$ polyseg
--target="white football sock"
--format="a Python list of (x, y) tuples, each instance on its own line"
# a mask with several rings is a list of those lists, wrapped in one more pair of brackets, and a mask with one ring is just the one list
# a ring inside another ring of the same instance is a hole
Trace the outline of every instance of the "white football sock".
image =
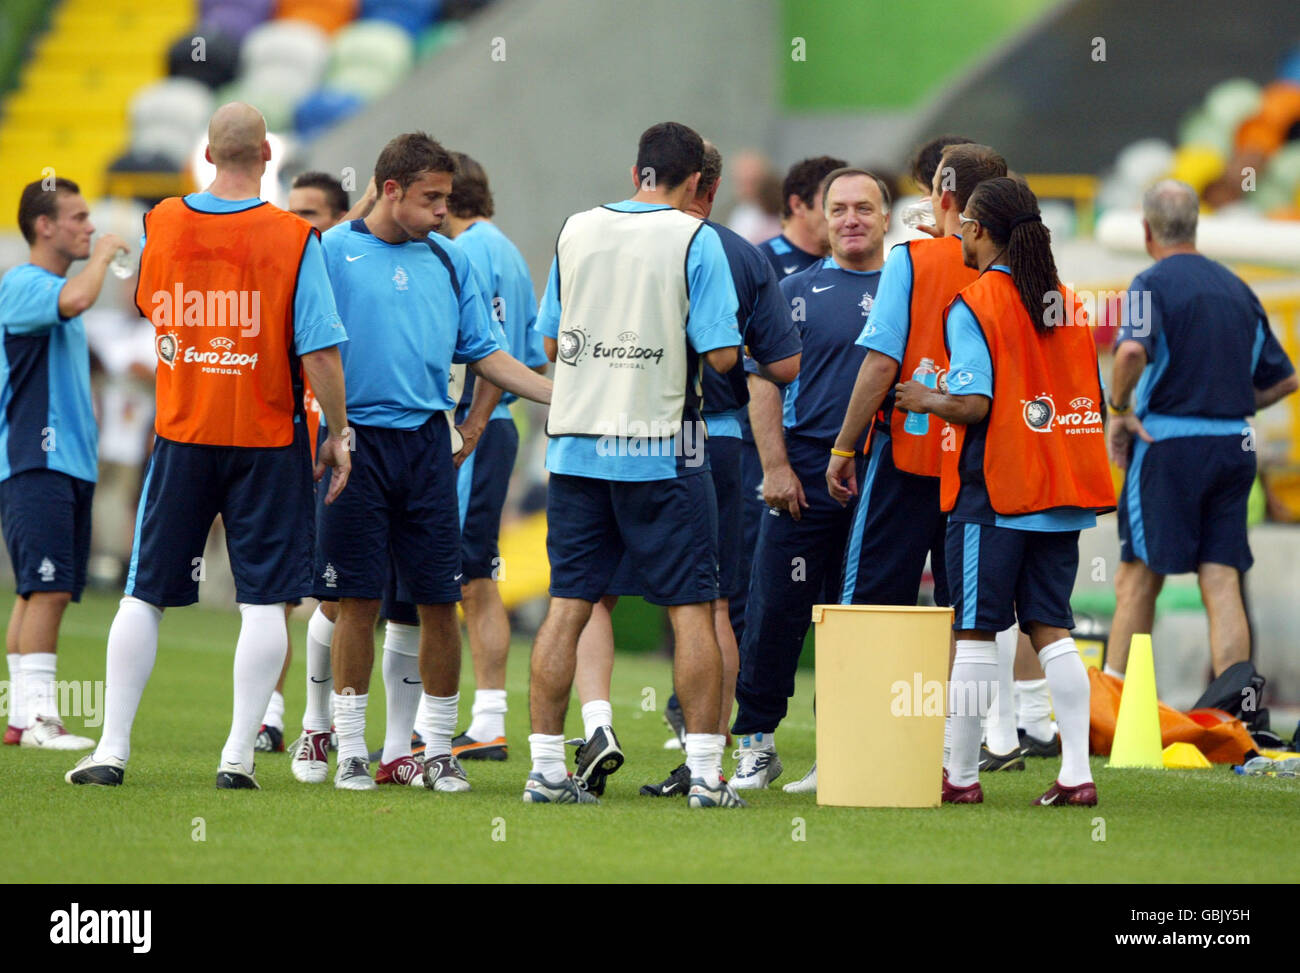
[(996, 691), (986, 723), (988, 749), (994, 754), (1003, 755), (1019, 751), (1019, 739), (1016, 731), (1013, 670), (1019, 635), (1019, 630), (1015, 625), (1008, 630), (998, 633), (996, 639), (998, 655)]
[(454, 734), (458, 716), (459, 693), (446, 697), (435, 697), (425, 693), (421, 698), (420, 712), (422, 716), (417, 716), (416, 728), (425, 743), (425, 758), (451, 753), (451, 739)]
[(740, 738), (740, 749), (766, 750), (775, 750), (775, 731), (770, 732), (760, 732), (747, 735)]
[(356, 695), (331, 693), (332, 711), (338, 738), (338, 748), (337, 757), (339, 765), (350, 758), (357, 757), (368, 763), (368, 751), (365, 740), (366, 718), (366, 710), (368, 702), (368, 694)]
[(604, 726), (612, 726), (612, 704), (607, 700), (592, 700), (582, 706), (581, 713), (584, 726), (584, 738), (590, 740), (598, 728)]
[(552, 735), (533, 733), (528, 738), (532, 763), (532, 772), (541, 775), (547, 783), (554, 785), (563, 782), (568, 775), (565, 759), (564, 740), (563, 734)]
[(306, 642), (306, 667), (307, 671), (306, 704), (303, 720), (303, 730), (309, 732), (328, 731), (331, 726), (332, 668), (330, 647), (335, 624), (329, 620), (318, 605), (309, 621)]
[(700, 778), (711, 788), (716, 788), (721, 778), (723, 752), (725, 747), (725, 734), (702, 734), (686, 733), (685, 738), (686, 761), (691, 779)]
[(418, 662), (420, 627), (387, 621), (386, 625), (382, 666), (386, 698), (386, 730), (382, 760), (385, 764), (411, 754), (411, 737), (423, 691)]
[(221, 755), (222, 763), (237, 764), (252, 773), (256, 738), (283, 665), (288, 645), (288, 635), (283, 602), (269, 605), (239, 604), (242, 621), (234, 657), (234, 691), (231, 730)]
[(949, 766), (951, 749), (952, 725), (951, 714), (945, 715), (944, 737), (943, 765), (946, 770)]
[(503, 689), (476, 689), (472, 711), (472, 721), (466, 733), (471, 739), (482, 742), (489, 742), (505, 736), (505, 716), (507, 712), (507, 691)]
[(59, 717), (54, 685), (58, 657), (53, 653), (28, 653), (21, 656), (25, 695), (25, 708), (34, 724), (36, 717)]
[(950, 783), (956, 786), (968, 786), (977, 782), (982, 718), (987, 715), (988, 706), (997, 678), (998, 651), (996, 641), (957, 640), (949, 688), (949, 717), (952, 726), (950, 755), (948, 767)]
[(21, 663), (21, 655), (17, 653), (12, 653), (7, 655), (9, 678), (10, 683), (8, 697), (9, 711), (7, 717), (9, 725), (23, 730), (28, 726), (24, 684)]
[(1044, 647), (1039, 653), (1039, 659), (1049, 683), (1061, 739), (1062, 761), (1058, 782), (1065, 786), (1072, 787), (1091, 781), (1092, 777), (1088, 759), (1090, 714), (1090, 684), (1084, 664), (1078, 654), (1074, 639), (1067, 637)]
[(1041, 741), (1050, 741), (1054, 735), (1051, 728), (1051, 697), (1047, 680), (1043, 678), (1034, 680), (1017, 680), (1016, 685), (1019, 707), (1017, 721), (1019, 727), (1024, 729), (1027, 734)]
[(261, 724), (283, 731), (284, 725), (285, 699), (279, 691), (273, 691)]
[(1108, 663), (1103, 666), (1103, 672), (1106, 674), (1122, 680), (1125, 676), (1125, 673), (1121, 672), (1114, 668)]
[(131, 731), (143, 691), (149, 679), (157, 654), (158, 630), (163, 610), (131, 596), (122, 598), (108, 635), (105, 676), (105, 713), (101, 737), (94, 754), (96, 762), (112, 758), (125, 761), (129, 758)]

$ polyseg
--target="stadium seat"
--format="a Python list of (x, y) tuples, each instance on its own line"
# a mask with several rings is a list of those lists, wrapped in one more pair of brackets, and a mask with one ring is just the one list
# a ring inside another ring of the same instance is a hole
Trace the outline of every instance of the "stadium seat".
[(1116, 160), (1116, 177), (1126, 186), (1133, 190), (1136, 198), (1149, 186), (1167, 174), (1173, 165), (1174, 150), (1166, 141), (1156, 138), (1145, 138), (1132, 143), (1122, 150)]
[(345, 78), (355, 68), (377, 72), (394, 79), (402, 77), (410, 68), (414, 59), (414, 43), (410, 34), (394, 24), (382, 21), (359, 21), (340, 31), (335, 39), (327, 79), (330, 87), (343, 88), (342, 84), (333, 83), (341, 73)]
[(358, 17), (359, 0), (279, 0), (276, 10), (276, 17), (283, 19), (296, 19), (310, 22), (332, 34)]
[[(193, 79), (212, 89), (228, 83), (236, 77), (239, 52), (238, 44), (215, 26), (201, 25), (196, 29), (183, 32), (170, 46), (167, 57), (169, 76)], [(202, 37), (204, 42), (203, 59), (195, 59), (195, 37)]]
[(1206, 113), (1212, 118), (1234, 131), (1240, 123), (1256, 113), (1260, 106), (1262, 92), (1260, 86), (1250, 79), (1238, 78), (1222, 82), (1212, 88), (1206, 96), (1204, 104)]
[(247, 77), (271, 70), (301, 75), (307, 91), (314, 89), (319, 82), (330, 56), (330, 37), (317, 25), (299, 20), (276, 20), (264, 24), (251, 31), (243, 40), (240, 51), (240, 73)]
[[(254, 71), (243, 74), (237, 83), (248, 96), (244, 99), (260, 106), (262, 101), (272, 101), (285, 104), (291, 119), (294, 106), (319, 86), (320, 80), (284, 66), (268, 65)], [(272, 124), (268, 115), (268, 125)], [(278, 124), (287, 124), (286, 120)]]
[(294, 128), (302, 139), (312, 139), (333, 125), (358, 111), (365, 104), (361, 96), (345, 91), (325, 88), (314, 92), (299, 103), (294, 113)]
[(130, 151), (143, 155), (154, 155), (170, 159), (174, 168), (184, 167), (201, 139), (201, 134), (190, 130), (180, 129), (167, 124), (147, 124), (133, 129), (131, 139)]
[(234, 40), (240, 41), (255, 28), (270, 18), (275, 0), (204, 0), (201, 7), (200, 23), (220, 29)]
[(1265, 214), (1284, 215), (1294, 204), (1300, 183), (1300, 141), (1292, 141), (1282, 146), (1270, 159), (1259, 180), (1257, 191), (1249, 195), (1254, 206)]
[(204, 129), (215, 106), (212, 91), (201, 83), (191, 78), (169, 78), (143, 88), (131, 99), (129, 111), (133, 132), (148, 127), (167, 127), (180, 131), (187, 139)]
[(372, 19), (390, 22), (399, 26), (413, 36), (417, 35), (426, 27), (438, 18), (441, 3), (437, 0), (363, 0), (360, 16), (364, 19)]
[(295, 91), (291, 93), (280, 90), (271, 85), (269, 76), (263, 76), (257, 79), (242, 78), (218, 91), (216, 99), (216, 104), (224, 104), (231, 101), (242, 101), (252, 105), (261, 111), (266, 121), (268, 131), (285, 131), (293, 125), (293, 113), (297, 103), (309, 92)]
[(418, 62), (431, 55), (460, 41), (464, 36), (466, 29), (464, 25), (457, 22), (443, 21), (428, 28), (421, 33), (417, 42), (415, 57)]
[(374, 100), (395, 87), (406, 72), (394, 71), (381, 65), (356, 64), (346, 66), (330, 74), (325, 86), (329, 90), (357, 95), (363, 102)]
[(1231, 152), (1235, 126), (1227, 125), (1207, 113), (1202, 106), (1185, 116), (1179, 126), (1178, 132), (1179, 136), (1178, 142), (1180, 149), (1192, 146), (1206, 147), (1223, 156), (1228, 156)]
[(180, 170), (170, 158), (130, 151), (117, 157), (107, 168), (106, 182), (109, 193), (139, 199), (151, 205), (159, 199), (169, 195), (178, 195), (193, 189), (191, 178)]
[(1216, 146), (1203, 143), (1191, 142), (1182, 145), (1176, 150), (1173, 165), (1170, 174), (1172, 178), (1188, 184), (1198, 193), (1202, 193), (1206, 187), (1223, 173), (1226, 163), (1226, 154)]

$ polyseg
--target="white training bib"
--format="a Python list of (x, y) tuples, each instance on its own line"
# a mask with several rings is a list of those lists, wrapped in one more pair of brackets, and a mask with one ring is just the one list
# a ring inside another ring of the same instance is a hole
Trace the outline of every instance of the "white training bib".
[[(547, 426), (547, 434), (664, 438), (679, 433), (686, 403), (688, 351), (686, 328), (690, 305), (686, 267), (688, 248), (703, 222), (672, 208), (628, 213), (600, 206), (568, 218), (556, 244), (561, 312), (554, 388)], [(692, 381), (698, 385), (698, 367)]]

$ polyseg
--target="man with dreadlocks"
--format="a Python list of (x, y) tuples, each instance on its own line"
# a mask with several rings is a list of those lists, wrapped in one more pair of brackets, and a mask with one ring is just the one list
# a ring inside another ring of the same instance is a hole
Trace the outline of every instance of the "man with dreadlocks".
[(1088, 761), (1090, 684), (1070, 632), (1074, 624), (1069, 601), (1078, 565), (1079, 530), (1095, 526), (1096, 513), (1114, 509), (1115, 499), (1105, 448), (1100, 375), (1091, 330), (1079, 300), (1060, 283), (1035, 196), (1022, 181), (1001, 176), (978, 184), (961, 219), (963, 260), (981, 276), (962, 290), (948, 308), (944, 326), (950, 361), (946, 392), (912, 381), (897, 385), (895, 407), (909, 412), (930, 413), (955, 425), (955, 448), (942, 454), (941, 505), (949, 514), (946, 553), (954, 611), (956, 649), (950, 682), (951, 750), (941, 798), (950, 803), (982, 803), (978, 772), (981, 718), (986, 714), (997, 665), (995, 634), (1017, 622), (1032, 641), (1050, 686), (1062, 743), (1062, 771), (1036, 805), (1096, 805), (1097, 796)]

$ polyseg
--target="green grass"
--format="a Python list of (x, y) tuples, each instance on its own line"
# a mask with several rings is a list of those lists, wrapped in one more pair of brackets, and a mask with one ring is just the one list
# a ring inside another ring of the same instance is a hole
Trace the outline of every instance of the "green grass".
[[(1221, 881), (1230, 860), (1234, 882), (1290, 881), (1300, 872), (1300, 855), (1278, 828), (1294, 811), (1300, 780), (1243, 779), (1222, 768), (1199, 772), (1110, 771), (1095, 763), (1102, 804), (1095, 810), (1030, 808), (1028, 803), (1049, 785), (1057, 761), (1032, 760), (1026, 773), (985, 775), (986, 805), (917, 810), (820, 808), (809, 797), (768, 790), (738, 812), (689, 813), (682, 800), (658, 801), (637, 796), (639, 784), (662, 778), (679, 757), (660, 748), (667, 733), (657, 713), (640, 710), (644, 687), (654, 687), (662, 704), (669, 686), (668, 663), (649, 656), (620, 657), (615, 670), (614, 721), (628, 757), (599, 808), (526, 806), (519, 800), (527, 770), (526, 646), (518, 644), (510, 665), (508, 735), (515, 748), (505, 764), (469, 764), (473, 793), (441, 796), (414, 788), (349, 794), (292, 780), (286, 755), (264, 756), (257, 769), (262, 792), (218, 792), (212, 784), (229, 717), (231, 661), (238, 620), (231, 614), (192, 608), (168, 612), (163, 622), (159, 660), (139, 714), (125, 786), (116, 789), (72, 788), (61, 780), (76, 755), (2, 748), (0, 763), (0, 856), (10, 882), (528, 882), (532, 881), (723, 882), (842, 881), (963, 882)], [(117, 600), (91, 595), (65, 619), (59, 676), (66, 679), (102, 679), (105, 637)], [(810, 676), (801, 673), (791, 717), (778, 734), (787, 780), (801, 775), (814, 755)], [(301, 656), (296, 656), (287, 689), (290, 734), (296, 731), (303, 704)], [(373, 694), (369, 741), (377, 747), (382, 733), (382, 692)], [(1093, 841), (1096, 817), (1104, 818), (1106, 841)], [(305, 626), (295, 622), (293, 643), (301, 652)], [(570, 710), (569, 733), (580, 733), (576, 703)], [(806, 841), (791, 840), (797, 819), (803, 819)], [(464, 684), (462, 709), (467, 719), (472, 686)], [(1241, 848), (1273, 849), (1265, 854), (1241, 856)], [(207, 840), (192, 839), (201, 817)]]

